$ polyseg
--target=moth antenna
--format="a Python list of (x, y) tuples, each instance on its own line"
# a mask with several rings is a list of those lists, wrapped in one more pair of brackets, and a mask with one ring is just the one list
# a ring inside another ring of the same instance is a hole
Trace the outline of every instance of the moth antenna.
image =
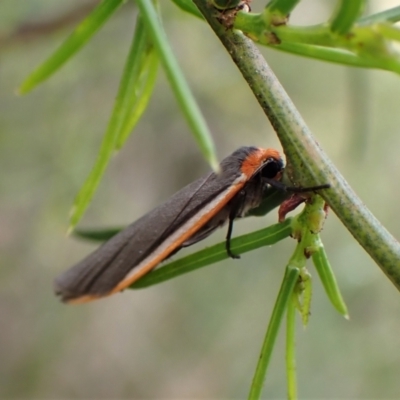
[(329, 184), (324, 184), (315, 186), (305, 187), (300, 187), (288, 186), (285, 184), (276, 180), (264, 177), (263, 179), (270, 185), (275, 188), (277, 189), (285, 192), (300, 193), (316, 191), (317, 190), (328, 189), (332, 186)]

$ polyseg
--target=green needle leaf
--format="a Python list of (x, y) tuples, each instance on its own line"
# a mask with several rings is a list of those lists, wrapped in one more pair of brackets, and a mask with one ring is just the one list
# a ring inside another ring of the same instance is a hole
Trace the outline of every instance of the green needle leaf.
[(153, 47), (151, 46), (147, 51), (141, 63), (140, 71), (135, 86), (131, 92), (133, 106), (130, 112), (126, 117), (117, 140), (116, 147), (118, 149), (122, 148), (125, 142), (133, 130), (147, 107), (149, 101), (156, 81), (159, 62), (158, 56)]
[(98, 186), (108, 164), (116, 148), (117, 142), (124, 124), (132, 110), (136, 97), (135, 89), (140, 71), (142, 58), (146, 49), (147, 39), (146, 30), (139, 15), (131, 47), (129, 52), (120, 84), (117, 96), (109, 123), (100, 148), (97, 159), (93, 168), (77, 196), (71, 213), (70, 224), (70, 231), (76, 226), (89, 204)]
[(357, 20), (357, 24), (364, 25), (370, 24), (374, 24), (380, 22), (392, 22), (392, 23), (400, 21), (400, 6), (398, 6), (393, 8), (377, 13), (367, 16), (361, 18)]
[(297, 282), (299, 275), (299, 269), (289, 264), (286, 270), (284, 278), (272, 314), (264, 341), (262, 347), (261, 352), (253, 379), (248, 398), (250, 400), (256, 400), (260, 399), (261, 394), (268, 366), (272, 353), (273, 348), (279, 329), (283, 317), (288, 305), (292, 300), (293, 290)]
[(87, 42), (118, 8), (122, 4), (124, 0), (103, 0), (92, 12), (87, 18), (83, 20), (70, 36), (64, 42), (48, 59), (35, 70), (24, 80), (19, 89), (19, 94), (24, 94), (30, 91), (40, 83), (48, 78), (54, 73), (77, 52), (84, 46)]
[(304, 266), (300, 272), (301, 281), (298, 285), (301, 292), (297, 295), (301, 296), (301, 308), (300, 310), (303, 326), (307, 327), (310, 314), (312, 294), (312, 278), (310, 274)]
[(316, 235), (315, 244), (314, 246), (315, 250), (312, 255), (312, 260), (327, 294), (327, 295), (335, 309), (348, 320), (349, 318), (347, 307), (342, 296), (335, 277), (332, 269), (326, 254), (323, 244), (318, 235)]
[[(144, 276), (130, 287), (134, 289), (143, 288), (160, 283), (197, 269), (228, 258), (226, 250), (226, 243), (223, 242), (199, 251), (195, 253), (172, 262)], [(289, 218), (282, 223), (276, 224), (261, 230), (237, 237), (231, 240), (231, 248), (234, 253), (241, 254), (258, 248), (264, 246), (271, 245), (291, 235), (291, 222)]]
[(193, 134), (203, 154), (215, 172), (219, 169), (213, 140), (203, 116), (186, 81), (167, 39), (153, 4), (151, 0), (136, 0), (136, 3), (142, 15), (149, 33), (156, 48), (173, 91), (190, 127)]
[(287, 309), (286, 337), (286, 370), (287, 376), (288, 398), (289, 400), (293, 400), (297, 399), (297, 385), (296, 362), (295, 346), (296, 344), (296, 296), (297, 294), (295, 289), (292, 294), (292, 299), (288, 302)]

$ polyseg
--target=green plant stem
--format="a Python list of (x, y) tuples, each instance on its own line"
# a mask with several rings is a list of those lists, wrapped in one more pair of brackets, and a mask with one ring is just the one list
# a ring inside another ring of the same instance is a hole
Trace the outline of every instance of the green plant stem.
[(215, 18), (213, 10), (208, 5), (206, 0), (193, 0), (220, 39), (247, 82), (270, 121), (280, 140), (290, 165), (289, 170), (292, 180), (304, 186), (329, 182), (332, 188), (328, 190), (324, 190), (321, 194), (342, 222), (361, 245), (370, 255), (400, 291), (400, 244), (380, 223), (357, 196), (318, 144), (296, 108), (259, 51), (252, 41), (239, 32), (225, 29)]
[(301, 56), (344, 65), (366, 68), (381, 69), (393, 72), (400, 73), (400, 64), (395, 60), (388, 58), (384, 59), (364, 58), (341, 49), (317, 46), (300, 43), (282, 43), (278, 46), (274, 46), (273, 49), (299, 55)]
[(350, 1), (346, 0), (341, 0), (338, 4), (338, 6), (332, 18), (331, 27), (331, 31), (342, 35), (348, 33), (352, 27), (355, 21), (360, 14), (365, 3), (365, 0), (354, 0)]
[(280, 325), (289, 302), (292, 301), (292, 293), (299, 276), (299, 269), (289, 264), (286, 270), (284, 278), (273, 310), (258, 362), (248, 398), (250, 400), (255, 400), (260, 399), (261, 394), (268, 366), (274, 345), (279, 329)]
[[(278, 24), (270, 21), (272, 17), (266, 11), (260, 14), (239, 12), (234, 20), (234, 27), (243, 32), (255, 42), (268, 46), (276, 50), (280, 50), (335, 63), (351, 65), (367, 68), (378, 68), (400, 73), (400, 64), (398, 55), (386, 41), (398, 37), (398, 30), (390, 25), (381, 24), (383, 28), (367, 26), (352, 25), (351, 34), (343, 34), (339, 35), (337, 31), (332, 32), (330, 25), (326, 23), (308, 26), (298, 26), (288, 25), (284, 23)], [(344, 26), (334, 26), (339, 31), (349, 29)]]
[(381, 24), (377, 24), (376, 27), (376, 31), (386, 38), (398, 42), (400, 42), (400, 31), (397, 27), (392, 25), (388, 23), (383, 23)]

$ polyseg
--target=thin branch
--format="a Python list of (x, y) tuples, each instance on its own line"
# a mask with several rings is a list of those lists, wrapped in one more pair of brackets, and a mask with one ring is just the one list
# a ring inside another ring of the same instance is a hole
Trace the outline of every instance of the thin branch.
[(338, 217), (360, 244), (370, 255), (400, 291), (400, 244), (379, 222), (357, 196), (343, 177), (320, 147), (291, 100), (253, 42), (238, 31), (228, 30), (220, 24), (216, 18), (216, 11), (210, 6), (206, 0), (194, 0), (194, 1), (229, 53), (253, 92), (275, 130), (281, 142), (290, 165), (289, 172), (293, 180), (306, 186), (329, 182), (332, 188), (321, 193)]

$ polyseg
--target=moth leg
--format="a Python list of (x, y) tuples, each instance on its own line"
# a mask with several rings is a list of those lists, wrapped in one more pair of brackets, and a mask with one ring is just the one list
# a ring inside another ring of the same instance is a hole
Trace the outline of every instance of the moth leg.
[(231, 250), (231, 239), (233, 228), (233, 223), (235, 218), (242, 215), (245, 203), (246, 194), (246, 190), (241, 190), (231, 201), (231, 207), (228, 219), (228, 227), (226, 239), (226, 249), (228, 256), (234, 259), (239, 259), (241, 256), (234, 254)]
[(226, 239), (226, 249), (228, 256), (234, 259), (240, 259), (240, 255), (238, 255), (234, 254), (231, 250), (231, 237), (233, 229), (233, 225), (234, 217), (232, 218), (230, 214), (228, 222), (228, 227)]

